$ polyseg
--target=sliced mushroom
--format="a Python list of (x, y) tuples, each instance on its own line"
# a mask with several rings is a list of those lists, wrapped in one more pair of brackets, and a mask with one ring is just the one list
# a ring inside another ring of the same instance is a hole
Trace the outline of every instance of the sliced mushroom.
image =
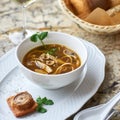
[(43, 53), (44, 54), (41, 54), (39, 58), (41, 62), (42, 60), (42, 63), (45, 59), (49, 59), (49, 56), (47, 54)]
[(51, 60), (47, 60), (46, 63), (47, 65), (51, 65), (50, 66), (55, 64), (55, 61)]
[(52, 68), (47, 65), (39, 61), (35, 61), (36, 66), (40, 68), (41, 69), (45, 70), (47, 73), (50, 73), (54, 70), (50, 69)]
[(31, 95), (27, 92), (22, 92), (20, 93), (15, 96), (14, 95), (13, 102), (13, 106), (20, 110), (23, 110), (28, 109), (34, 105), (34, 101)]
[(44, 60), (53, 60), (56, 64), (56, 58), (53, 56), (47, 53), (47, 54), (44, 53), (40, 55), (39, 59), (42, 63)]
[(62, 52), (65, 54), (70, 55), (74, 55), (74, 52), (70, 50), (66, 49)]
[(56, 58), (53, 56), (47, 53), (47, 55), (49, 58), (50, 59), (55, 61), (56, 64)]
[(64, 56), (60, 59), (68, 63), (72, 63), (72, 57), (68, 55)]
[(34, 63), (34, 61), (28, 61), (27, 64), (27, 66), (32, 66)]
[(66, 49), (62, 52), (66, 55), (69, 56), (70, 56), (74, 58), (76, 58), (76, 56), (74, 52), (70, 50)]

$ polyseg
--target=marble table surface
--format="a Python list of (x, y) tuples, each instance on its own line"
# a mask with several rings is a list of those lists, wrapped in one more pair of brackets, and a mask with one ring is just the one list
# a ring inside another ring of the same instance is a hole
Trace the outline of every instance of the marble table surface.
[[(27, 25), (26, 23), (28, 29), (44, 30), (59, 31), (65, 32), (84, 39), (94, 44), (102, 51), (106, 58), (105, 77), (105, 78), (102, 84), (96, 94), (84, 105), (82, 109), (90, 107), (107, 102), (110, 99), (117, 93), (120, 91), (120, 33), (119, 33), (115, 35), (95, 35), (87, 32), (82, 29), (76, 24), (69, 19), (62, 11), (59, 5), (57, 0), (37, 0), (37, 2), (35, 3), (26, 10), (27, 21)], [(16, 5), (12, 0), (1, 0), (0, 3), (0, 56), (4, 55), (4, 54), (16, 45), (13, 43), (11, 41), (8, 37), (8, 33), (21, 29), (23, 16), (22, 18), (21, 10), (20, 6)], [(120, 115), (118, 111), (118, 114), (114, 115), (111, 119), (112, 120), (120, 120)], [(120, 111), (120, 104), (117, 104), (115, 108)], [(75, 116), (73, 114), (73, 116), (68, 119), (69, 120), (73, 120), (71, 119)]]

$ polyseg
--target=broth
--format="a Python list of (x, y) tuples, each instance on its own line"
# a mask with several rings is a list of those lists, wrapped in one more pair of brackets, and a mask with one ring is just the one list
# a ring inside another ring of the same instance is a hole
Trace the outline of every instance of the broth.
[(24, 66), (25, 66), (31, 70), (39, 73), (46, 74), (60, 74), (64, 73), (69, 72), (77, 68), (81, 65), (81, 61), (78, 55), (72, 50), (63, 45), (57, 44), (48, 44), (44, 46), (40, 46), (35, 48), (31, 50), (24, 56), (23, 61), (24, 62), (22, 62)]

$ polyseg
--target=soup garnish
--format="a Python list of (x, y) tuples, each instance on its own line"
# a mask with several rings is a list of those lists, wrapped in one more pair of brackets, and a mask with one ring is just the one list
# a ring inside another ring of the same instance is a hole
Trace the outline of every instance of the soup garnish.
[[(63, 45), (59, 44), (45, 44), (43, 43), (42, 45), (31, 50), (24, 56), (23, 61), (23, 65), (32, 70), (33, 71), (44, 74), (60, 74), (69, 72), (77, 68), (81, 65), (81, 61), (78, 55), (74, 51), (67, 47)], [(43, 35), (42, 39), (37, 35), (40, 35), (40, 34), (36, 33), (38, 34), (35, 34), (30, 38), (34, 39), (33, 38), (37, 40), (31, 40), (35, 42), (40, 38), (41, 42), (46, 36), (47, 38), (47, 34), (45, 32)]]
[(47, 109), (42, 106), (45, 105), (53, 105), (54, 104), (53, 100), (49, 99), (46, 97), (42, 98), (39, 96), (36, 100), (36, 101), (38, 105), (36, 110), (41, 113), (43, 113), (47, 112)]
[(44, 43), (43, 40), (47, 37), (48, 33), (49, 32), (43, 32), (41, 33), (37, 32), (37, 33), (32, 35), (30, 39), (31, 39), (32, 42), (37, 42), (39, 39), (44, 47)]

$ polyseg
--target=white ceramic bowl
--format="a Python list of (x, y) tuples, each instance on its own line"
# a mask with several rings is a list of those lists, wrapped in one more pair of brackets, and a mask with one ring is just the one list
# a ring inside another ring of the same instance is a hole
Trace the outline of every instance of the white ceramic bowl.
[(44, 41), (45, 44), (49, 44), (53, 43), (58, 44), (62, 44), (73, 50), (80, 56), (82, 64), (81, 65), (81, 66), (76, 69), (72, 71), (67, 73), (54, 75), (42, 74), (34, 72), (24, 66), (22, 63), (23, 58), (27, 52), (36, 47), (41, 45), (42, 44), (38, 41), (37, 43), (31, 42), (30, 38), (29, 38), (25, 40), (17, 47), (16, 52), (16, 56), (19, 66), (24, 74), (28, 79), (34, 83), (35, 83), (43, 88), (50, 89), (55, 89), (63, 87), (70, 84), (79, 78), (80, 74), (81, 75), (87, 60), (87, 51), (83, 43), (77, 38), (68, 34), (59, 32), (48, 32), (48, 37)]

